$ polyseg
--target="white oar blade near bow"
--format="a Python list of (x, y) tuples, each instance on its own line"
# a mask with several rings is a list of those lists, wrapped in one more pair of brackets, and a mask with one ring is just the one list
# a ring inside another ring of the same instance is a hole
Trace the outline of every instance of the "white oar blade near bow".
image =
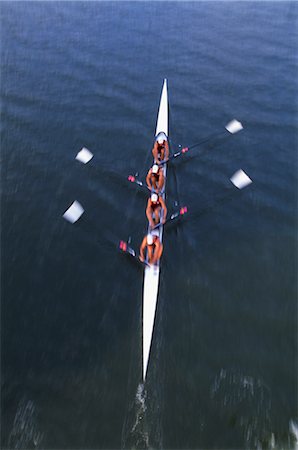
[(75, 159), (83, 163), (83, 164), (87, 164), (93, 157), (93, 155), (87, 148), (83, 147), (81, 151), (77, 154)]
[(225, 126), (226, 130), (232, 134), (234, 134), (243, 129), (243, 128), (242, 124), (238, 121), (234, 119)]
[(238, 189), (242, 189), (252, 183), (252, 181), (245, 172), (241, 169), (240, 168), (230, 179), (230, 180)]
[(63, 215), (63, 218), (73, 224), (74, 223), (79, 219), (84, 212), (84, 210), (80, 203), (78, 201), (74, 201), (72, 204), (66, 211)]

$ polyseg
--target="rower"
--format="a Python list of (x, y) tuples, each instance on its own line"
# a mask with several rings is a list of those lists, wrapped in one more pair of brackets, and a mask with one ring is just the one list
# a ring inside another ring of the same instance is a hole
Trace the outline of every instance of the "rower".
[(148, 264), (152, 265), (157, 264), (160, 259), (161, 256), (163, 251), (163, 245), (160, 240), (158, 235), (149, 233), (143, 239), (142, 243), (140, 247), (140, 253), (139, 257), (142, 262), (146, 261), (145, 260), (145, 252), (147, 249), (147, 260)]
[(160, 223), (160, 222), (165, 223), (166, 220), (167, 210), (166, 204), (161, 196), (155, 193), (153, 193), (148, 200), (147, 204), (146, 213), (151, 229), (152, 228), (156, 225)]
[(152, 151), (155, 163), (157, 163), (157, 164), (165, 159), (169, 159), (169, 147), (166, 135), (164, 133), (160, 133), (154, 143), (154, 145)]
[(156, 164), (154, 164), (147, 174), (146, 181), (148, 187), (150, 191), (154, 190), (158, 193), (162, 191), (164, 184), (164, 175), (163, 168), (159, 166)]

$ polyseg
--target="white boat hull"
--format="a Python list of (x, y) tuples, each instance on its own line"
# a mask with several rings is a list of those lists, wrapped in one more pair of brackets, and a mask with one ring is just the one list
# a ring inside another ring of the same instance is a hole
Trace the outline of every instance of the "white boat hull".
[[(146, 267), (144, 273), (143, 298), (143, 381), (146, 377), (152, 340), (154, 325), (158, 294), (159, 280), (160, 266), (159, 263), (155, 266)], [(165, 78), (163, 86), (158, 113), (156, 131), (155, 136), (162, 132), (168, 136), (168, 104), (167, 85), (167, 81)], [(158, 233), (160, 241), (162, 242), (163, 232), (163, 226), (160, 226), (156, 232)], [(163, 197), (165, 200), (166, 172), (166, 165), (163, 166), (165, 180)]]

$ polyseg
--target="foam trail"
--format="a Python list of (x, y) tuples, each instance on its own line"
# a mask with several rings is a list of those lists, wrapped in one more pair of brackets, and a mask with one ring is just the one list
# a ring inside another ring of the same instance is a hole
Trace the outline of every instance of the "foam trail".
[(126, 420), (124, 426), (122, 434), (122, 448), (147, 449), (149, 448), (149, 435), (147, 430), (146, 419), (146, 391), (143, 383), (139, 383), (136, 392), (134, 399), (127, 414)]
[(292, 420), (290, 422), (290, 431), (294, 438), (294, 449), (297, 450), (298, 450), (298, 426), (296, 422)]
[(43, 439), (43, 435), (39, 429), (38, 423), (37, 412), (36, 407), (33, 401), (23, 398), (19, 403), (16, 413), (12, 429), (9, 436), (8, 444), (9, 448), (13, 449), (23, 448), (32, 449), (40, 447), (41, 443)]

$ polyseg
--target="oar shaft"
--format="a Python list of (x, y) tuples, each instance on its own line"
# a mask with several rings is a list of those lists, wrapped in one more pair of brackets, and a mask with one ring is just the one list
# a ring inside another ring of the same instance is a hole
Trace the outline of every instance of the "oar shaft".
[(187, 152), (192, 149), (201, 145), (206, 144), (210, 141), (227, 133), (232, 134), (234, 134), (243, 129), (243, 127), (241, 123), (234, 119), (226, 125), (225, 129), (222, 131), (205, 138), (198, 142), (188, 147), (184, 147), (181, 151), (177, 152), (172, 155), (166, 160), (161, 161), (158, 165), (162, 165), (165, 164), (171, 160)]
[(188, 210), (186, 206), (184, 206), (180, 208), (180, 210), (174, 213), (163, 223), (161, 222), (156, 225), (151, 229), (153, 230), (158, 228), (162, 225), (164, 225), (180, 216), (185, 214), (189, 211)]
[(205, 144), (214, 139), (224, 134), (226, 134), (226, 130), (221, 132), (204, 139), (199, 142), (192, 145), (188, 147), (184, 147), (181, 151), (177, 152), (172, 155), (166, 160), (160, 162), (159, 165), (164, 164), (175, 158), (176, 158), (181, 155), (184, 154), (190, 150), (201, 145)]
[(192, 145), (187, 148), (188, 150), (186, 151), (188, 151), (196, 147), (204, 144), (209, 142), (209, 141), (218, 137), (224, 134), (226, 134), (226, 130), (225, 130), (211, 136), (200, 141), (199, 142)]

